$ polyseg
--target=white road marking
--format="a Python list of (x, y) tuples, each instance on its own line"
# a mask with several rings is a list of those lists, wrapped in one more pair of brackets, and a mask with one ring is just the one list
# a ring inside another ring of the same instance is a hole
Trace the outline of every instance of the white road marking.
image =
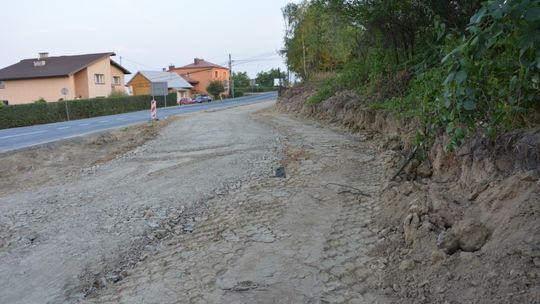
[(102, 120), (104, 121), (99, 121), (99, 123), (106, 123), (109, 121), (107, 120)]
[(79, 126), (86, 126), (91, 125), (89, 123), (85, 123), (83, 124), (79, 124)]
[(119, 121), (124, 120), (127, 118), (118, 118), (115, 120)]
[(39, 130), (41, 131), (37, 131), (31, 132), (18, 134), (5, 136), (0, 137), (0, 139), (4, 139), (17, 137), (30, 135), (44, 133), (48, 131), (46, 130)]
[(57, 130), (61, 130), (71, 128), (68, 126), (63, 126), (65, 127), (61, 127), (57, 128)]

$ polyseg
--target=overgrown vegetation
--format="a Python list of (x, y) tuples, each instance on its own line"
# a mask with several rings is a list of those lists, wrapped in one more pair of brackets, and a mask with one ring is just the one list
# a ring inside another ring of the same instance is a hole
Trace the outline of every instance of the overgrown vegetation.
[[(67, 119), (66, 114), (65, 103), (68, 102), (70, 119), (77, 119), (86, 118), (130, 112), (150, 109), (150, 104), (151, 96), (129, 96), (125, 97), (100, 98), (53, 102), (39, 102), (27, 104), (4, 106), (0, 108), (0, 129), (64, 121)], [(157, 107), (164, 107), (164, 96), (156, 96)], [(167, 96), (168, 101), (176, 99), (176, 94), (174, 93)]]
[(392, 112), (401, 117), (416, 119), (419, 123), (418, 144), (424, 146), (439, 133), (446, 132), (450, 137), (449, 150), (460, 144), (467, 134), (480, 129), (493, 139), (500, 133), (511, 129), (540, 124), (535, 115), (540, 109), (540, 0), (489, 0), (484, 2), (462, 0), (450, 1), (410, 0), (399, 1), (381, 0), (307, 0), (297, 4), (291, 3), (282, 9), (286, 27), (284, 54), (289, 69), (305, 80), (320, 80), (319, 92), (310, 98), (309, 103), (320, 103), (340, 90), (354, 90), (373, 108)]
[(268, 71), (262, 71), (257, 73), (256, 77), (253, 83), (247, 74), (247, 72), (234, 72), (232, 76), (234, 83), (234, 91), (235, 97), (240, 97), (247, 93), (254, 93), (267, 92), (276, 90), (276, 87), (274, 87), (274, 79), (280, 78), (286, 83), (287, 76), (285, 72), (278, 69), (273, 68)]
[(288, 77), (287, 76), (285, 72), (278, 69), (273, 68), (268, 71), (262, 71), (256, 74), (255, 82), (258, 87), (269, 88), (273, 88), (274, 86), (274, 79), (280, 79), (284, 80)]
[(246, 88), (250, 87), (250, 79), (247, 73), (248, 72), (233, 72), (232, 77), (233, 81), (234, 79), (234, 84), (235, 88)]

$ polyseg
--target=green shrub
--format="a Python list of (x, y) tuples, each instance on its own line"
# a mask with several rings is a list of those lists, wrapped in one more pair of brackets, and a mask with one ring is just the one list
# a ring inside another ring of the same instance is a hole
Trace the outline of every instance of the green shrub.
[(129, 96), (128, 94), (122, 91), (113, 90), (109, 95), (108, 97), (110, 98), (125, 97)]
[(308, 100), (308, 103), (313, 104), (318, 104), (331, 97), (339, 90), (339, 87), (336, 82), (336, 77), (330, 77), (328, 78), (323, 80), (319, 82), (319, 87), (316, 93), (311, 96)]
[(246, 89), (242, 89), (236, 88), (234, 92), (235, 96), (236, 97), (240, 97), (244, 96), (245, 92), (244, 90)]
[(224, 90), (223, 82), (218, 80), (213, 80), (215, 81), (211, 81), (206, 88), (207, 92), (211, 94), (214, 99), (214, 100), (218, 100), (220, 98), (220, 94), (225, 91)]
[(460, 40), (458, 45), (441, 60), (448, 71), (443, 83), (444, 89), (440, 96), (441, 110), (439, 117), (441, 125), (446, 126), (446, 132), (451, 136), (450, 149), (460, 144), (468, 131), (482, 127), (490, 138), (494, 139), (497, 133), (527, 125), (527, 114), (540, 110), (540, 1), (491, 0), (484, 3), (480, 10), (472, 17), (467, 29), (469, 33)]
[(34, 101), (34, 103), (37, 103), (35, 104), (40, 103), (46, 103), (46, 100), (42, 97), (40, 97), (40, 98)]

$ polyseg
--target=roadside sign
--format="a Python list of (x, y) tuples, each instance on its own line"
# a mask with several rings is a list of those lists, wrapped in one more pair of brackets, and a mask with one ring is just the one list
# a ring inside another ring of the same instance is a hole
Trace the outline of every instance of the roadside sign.
[(155, 100), (152, 100), (151, 103), (151, 118), (152, 120), (156, 120), (157, 118), (157, 105)]
[(65, 96), (69, 94), (69, 89), (67, 88), (62, 88), (61, 91), (61, 95)]
[(151, 95), (154, 96), (166, 96), (168, 93), (168, 83), (166, 82), (152, 82), (151, 85)]

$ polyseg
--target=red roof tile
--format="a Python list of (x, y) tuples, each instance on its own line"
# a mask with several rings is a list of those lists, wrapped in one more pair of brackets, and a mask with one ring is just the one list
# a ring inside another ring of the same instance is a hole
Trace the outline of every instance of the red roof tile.
[(222, 66), (206, 61), (203, 59), (195, 58), (194, 61), (194, 63), (180, 67), (173, 68), (176, 69), (184, 69), (203, 68), (212, 68), (229, 69), (227, 68)]

